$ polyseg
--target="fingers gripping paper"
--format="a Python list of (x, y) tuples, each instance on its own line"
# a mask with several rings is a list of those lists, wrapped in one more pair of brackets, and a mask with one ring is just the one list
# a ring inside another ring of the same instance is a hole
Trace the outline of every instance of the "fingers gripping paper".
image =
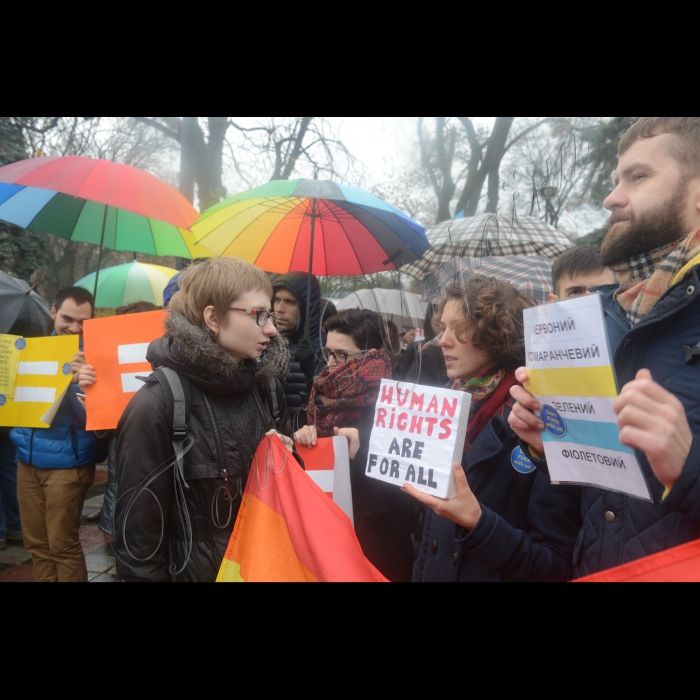
[(73, 378), (71, 362), (79, 350), (79, 336), (63, 336), (35, 339), (27, 339), (20, 342), (21, 351), (19, 357), (14, 385), (14, 397), (0, 395), (0, 426), (9, 427), (44, 429), (49, 428), (64, 398)]
[(137, 377), (150, 375), (152, 368), (145, 358), (150, 343), (162, 336), (164, 332), (163, 324), (169, 312), (162, 311), (92, 320), (85, 323), (84, 327), (86, 362), (95, 368), (97, 382), (86, 390), (88, 419), (87, 430), (109, 430), (116, 429), (123, 413), (132, 397), (144, 385)]
[(611, 359), (602, 303), (600, 294), (526, 310), (524, 314), (528, 374), (530, 380), (526, 387), (530, 394), (536, 397), (542, 407), (541, 418), (545, 426), (543, 437), (548, 466), (553, 483), (588, 485), (650, 501), (651, 496), (640, 465), (633, 450), (622, 445), (613, 404), (618, 396), (617, 384)]

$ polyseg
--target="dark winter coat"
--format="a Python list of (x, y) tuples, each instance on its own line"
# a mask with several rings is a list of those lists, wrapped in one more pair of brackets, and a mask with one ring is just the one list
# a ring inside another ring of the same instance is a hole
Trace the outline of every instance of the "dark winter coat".
[[(284, 289), (295, 295), (298, 301), (299, 321), (296, 331), (287, 337), (291, 354), (293, 358), (300, 341), (304, 338), (306, 322), (308, 291), (308, 273), (291, 272), (276, 279), (274, 283), (274, 290)], [(290, 371), (284, 386), (288, 409), (295, 427), (297, 427), (297, 415), (303, 407), (307, 406), (313, 383), (315, 371), (309, 376), (305, 375), (299, 363), (293, 360), (291, 364)], [(311, 290), (311, 310), (310, 339), (320, 357), (322, 322), (321, 288), (317, 279), (313, 276)], [(299, 425), (304, 425), (303, 419)]]
[[(502, 417), (495, 417), (478, 436), (463, 463), (469, 484), (484, 512), (475, 529), (469, 532), (429, 510), (421, 548), (414, 575), (414, 582), (558, 582), (570, 580), (573, 573), (573, 550), (581, 524), (579, 508), (580, 494), (577, 489), (553, 486), (545, 472), (537, 471), (527, 476), (518, 474), (513, 465), (513, 454), (519, 447), (519, 440), (508, 424), (509, 408)], [(526, 513), (526, 493), (531, 490)]]
[(619, 566), (695, 540), (700, 539), (700, 361), (696, 358), (687, 361), (684, 347), (692, 348), (700, 342), (700, 268), (696, 267), (665, 294), (646, 318), (632, 330), (625, 313), (613, 297), (617, 286), (601, 287), (608, 331), (620, 389), (633, 380), (641, 368), (650, 370), (655, 381), (673, 394), (684, 405), (694, 438), (694, 442), (683, 473), (667, 498), (663, 499), (664, 487), (656, 478), (644, 454), (636, 452), (653, 495), (653, 504), (593, 488), (584, 488), (582, 501), (583, 527), (576, 547), (575, 558), (577, 574), (583, 576)]
[[(116, 511), (118, 577), (120, 581), (187, 582), (214, 582), (217, 576), (230, 540), (254, 455), (267, 432), (274, 429), (291, 437), (292, 430), (286, 408), (281, 380), (288, 370), (289, 356), (285, 341), (279, 336), (275, 337), (260, 362), (247, 361), (241, 368), (213, 342), (206, 331), (192, 326), (181, 315), (173, 314), (166, 323), (166, 336), (150, 345), (148, 359), (154, 367), (164, 366), (175, 370), (191, 388), (188, 433), (191, 446), (184, 458), (184, 487), (180, 494), (175, 469), (166, 467), (175, 454), (170, 440), (172, 423), (167, 420), (164, 392), (157, 380), (152, 377), (131, 401), (118, 426), (116, 460), (119, 498)], [(273, 385), (282, 417), (277, 427), (273, 417), (271, 392)], [(186, 525), (189, 521), (192, 531), (192, 549), (190, 554)], [(129, 513), (130, 502), (140, 489), (141, 493)], [(226, 498), (226, 486), (232, 498)], [(184, 497), (184, 506), (177, 501)]]
[(396, 486), (366, 477), (370, 439), (374, 421), (375, 411), (371, 408), (362, 419), (343, 427), (358, 429), (362, 448), (351, 463), (351, 477), (356, 534), (366, 556), (379, 571), (392, 583), (411, 582), (415, 556), (411, 534), (414, 528), (415, 501)]

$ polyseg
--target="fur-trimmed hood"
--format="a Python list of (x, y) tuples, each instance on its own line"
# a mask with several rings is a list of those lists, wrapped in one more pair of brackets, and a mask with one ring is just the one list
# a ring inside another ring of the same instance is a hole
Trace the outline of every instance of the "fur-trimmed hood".
[(274, 378), (284, 381), (288, 375), (291, 359), (287, 342), (280, 334), (272, 338), (268, 348), (259, 361), (246, 361), (243, 366), (238, 366), (226, 352), (216, 344), (207, 330), (193, 326), (181, 314), (171, 313), (165, 322), (166, 333), (164, 337), (152, 343), (148, 350), (147, 359), (154, 367), (165, 366), (177, 371), (206, 392), (221, 395), (250, 393), (255, 383), (263, 384)]

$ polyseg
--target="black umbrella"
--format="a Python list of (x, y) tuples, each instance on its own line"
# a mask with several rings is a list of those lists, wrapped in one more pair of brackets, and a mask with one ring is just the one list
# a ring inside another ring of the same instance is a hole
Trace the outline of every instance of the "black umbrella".
[(37, 294), (33, 290), (27, 283), (0, 271), (0, 334), (6, 334), (11, 333), (26, 337), (42, 337), (50, 330), (52, 323), (49, 304)]

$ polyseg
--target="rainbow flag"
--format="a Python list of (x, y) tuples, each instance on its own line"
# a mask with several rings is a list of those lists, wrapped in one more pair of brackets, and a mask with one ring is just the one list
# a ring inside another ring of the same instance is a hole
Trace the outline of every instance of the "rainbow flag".
[(385, 579), (364, 556), (350, 520), (341, 510), (305, 472), (276, 436), (264, 439), (255, 457), (234, 532), (217, 580), (221, 583), (315, 583), (348, 582), (387, 583)]

